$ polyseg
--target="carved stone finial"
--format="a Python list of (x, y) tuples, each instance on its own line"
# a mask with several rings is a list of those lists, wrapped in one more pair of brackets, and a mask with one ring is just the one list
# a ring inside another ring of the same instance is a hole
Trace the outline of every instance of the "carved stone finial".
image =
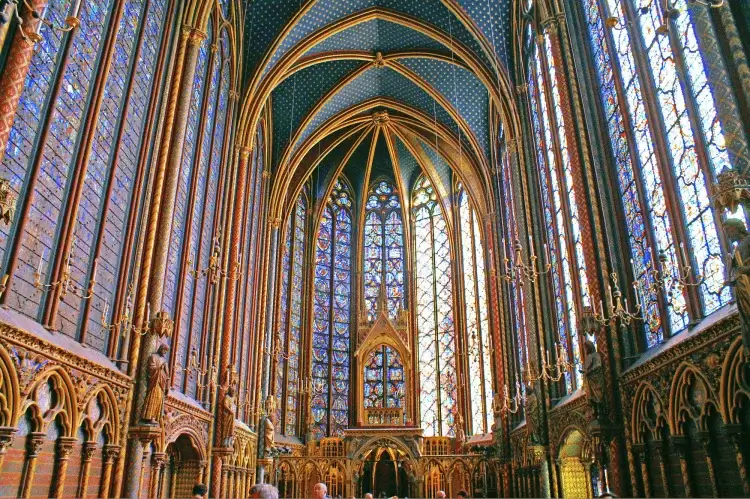
[(730, 169), (720, 173), (717, 176), (717, 181), (712, 187), (712, 194), (714, 209), (720, 211), (728, 210), (731, 212), (735, 212), (739, 206), (749, 202), (750, 200), (750, 178), (743, 174), (735, 170)]

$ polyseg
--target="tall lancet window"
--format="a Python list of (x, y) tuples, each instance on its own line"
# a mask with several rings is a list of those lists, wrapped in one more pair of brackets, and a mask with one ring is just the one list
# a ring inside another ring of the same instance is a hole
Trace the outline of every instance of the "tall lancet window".
[(415, 186), (412, 202), (414, 217), (416, 292), (416, 313), (417, 317), (421, 424), (425, 436), (454, 436), (454, 413), (457, 408), (456, 359), (450, 241), (447, 224), (438, 201), (437, 195), (428, 178), (421, 176)]
[(323, 211), (318, 231), (315, 253), (314, 312), (312, 339), (312, 401), (311, 406), (315, 439), (330, 436), (341, 436), (348, 423), (348, 405), (350, 371), (351, 249), (352, 215), (351, 191), (343, 180), (338, 180)]
[[(707, 6), (684, 0), (630, 0), (633, 8), (628, 8), (622, 0), (583, 0), (582, 6), (605, 119), (628, 231), (634, 275), (643, 288), (649, 317), (644, 329), (645, 346), (649, 347), (684, 329), (690, 321), (715, 311), (730, 300), (729, 289), (723, 287), (721, 249), (716, 216), (710, 208), (708, 187), (718, 173), (730, 167), (739, 150), (746, 148), (746, 138), (742, 132), (724, 135), (724, 126), (735, 127), (733, 120), (722, 122), (719, 109), (736, 116), (739, 112), (733, 95), (723, 89), (731, 87)], [(696, 294), (687, 294), (677, 291), (668, 295), (655, 289), (653, 281), (654, 270), (676, 277), (686, 264), (694, 270), (688, 278), (695, 282), (697, 273), (704, 276)], [(720, 101), (715, 98), (711, 78), (723, 82)], [(653, 96), (654, 107), (647, 106), (645, 96)], [(656, 144), (665, 140), (666, 149), (662, 152)], [(669, 18), (663, 12), (665, 2), (670, 9)], [(685, 231), (674, 231), (673, 227), (685, 227)]]
[(286, 234), (282, 257), (281, 292), (279, 311), (279, 326), (276, 340), (277, 364), (275, 393), (280, 402), (276, 419), (282, 432), (287, 435), (297, 436), (299, 410), (299, 357), (303, 307), (304, 267), (307, 216), (307, 205), (304, 192), (298, 199), (286, 226)]
[(467, 383), (471, 408), (471, 427), (474, 434), (481, 434), (489, 431), (491, 423), (489, 419), (492, 409), (492, 392), (491, 345), (487, 288), (485, 272), (485, 258), (481, 227), (475, 211), (471, 206), (468, 193), (459, 185), (459, 219), (464, 292), (467, 347), (469, 374)]
[(396, 189), (390, 181), (380, 179), (371, 187), (366, 206), (364, 237), (364, 293), (365, 305), (370, 320), (374, 320), (377, 310), (377, 304), (381, 283), (385, 282), (389, 317), (395, 318), (399, 309), (403, 308), (404, 290), (404, 280), (403, 229), (400, 198)]
[(532, 52), (528, 72), (528, 84), (533, 129), (536, 141), (538, 166), (547, 235), (548, 250), (541, 257), (542, 263), (551, 263), (551, 276), (556, 308), (557, 339), (575, 365), (564, 377), (564, 385), (567, 392), (571, 392), (582, 385), (579, 367), (582, 359), (578, 331), (578, 300), (581, 306), (591, 306), (583, 249), (577, 194), (573, 186), (571, 152), (568, 140), (569, 115), (564, 115), (561, 96), (564, 91), (561, 85), (549, 34), (538, 38), (538, 43), (530, 45)]

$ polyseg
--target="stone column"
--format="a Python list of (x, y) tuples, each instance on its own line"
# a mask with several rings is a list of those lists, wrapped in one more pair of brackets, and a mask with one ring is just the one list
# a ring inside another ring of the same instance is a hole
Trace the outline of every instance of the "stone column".
[(88, 441), (83, 444), (82, 453), (82, 464), (78, 490), (77, 498), (85, 499), (87, 491), (90, 474), (90, 467), (92, 458), (96, 448), (96, 442), (92, 441)]
[(646, 498), (652, 497), (650, 482), (648, 463), (648, 455), (645, 444), (634, 445), (633, 451), (640, 463), (642, 481), (643, 483), (643, 491)]
[(167, 457), (165, 453), (155, 452), (152, 458), (152, 473), (150, 477), (149, 492), (149, 498), (155, 498), (159, 496), (159, 485), (161, 481), (161, 477)]
[(719, 497), (719, 490), (715, 470), (713, 456), (713, 443), (709, 432), (700, 432), (701, 443), (703, 447), (708, 471), (714, 497)]
[(125, 485), (128, 493), (126, 496), (132, 499), (139, 499), (141, 487), (143, 471), (143, 464), (147, 449), (149, 449), (152, 442), (160, 435), (161, 431), (159, 427), (152, 426), (148, 427), (135, 427), (131, 429), (131, 437), (128, 443), (129, 447), (128, 457), (129, 459), (129, 468), (128, 479)]
[(63, 498), (63, 490), (70, 456), (73, 446), (76, 441), (75, 437), (61, 437), (57, 440), (56, 461), (56, 471), (53, 477), (53, 486), (51, 496), (57, 499)]
[[(170, 499), (175, 499), (176, 485), (176, 480), (179, 473), (180, 465), (181, 464), (179, 459), (175, 457), (173, 461), (173, 465), (170, 480)], [(204, 484), (205, 482), (205, 475), (204, 477)]]
[(662, 441), (656, 441), (655, 443), (658, 447), (659, 460), (660, 472), (666, 498), (671, 496), (670, 484), (669, 477), (667, 469), (668, 464), (667, 459), (668, 459), (668, 455), (666, 447), (666, 442)]
[(743, 487), (744, 494), (746, 497), (750, 497), (750, 479), (744, 453), (744, 448), (745, 436), (741, 425), (725, 425), (726, 431), (735, 448), (737, 465)]
[(46, 434), (39, 432), (29, 433), (27, 444), (27, 451), (25, 463), (25, 469), (21, 486), (21, 497), (27, 499), (30, 497), (31, 489), (35, 474), (36, 462), (42, 446), (46, 439)]
[(692, 497), (694, 496), (691, 484), (687, 456), (689, 446), (686, 437), (682, 436), (672, 436), (671, 438), (672, 444), (677, 451), (680, 462), (681, 473), (686, 497)]
[(539, 475), (540, 497), (547, 498), (551, 498), (550, 483), (550, 472), (547, 457), (543, 456), (540, 462)]
[(103, 451), (104, 458), (101, 483), (100, 488), (100, 497), (107, 499), (110, 497), (111, 478), (113, 466), (120, 452), (120, 447), (112, 444), (106, 444)]
[(552, 496), (556, 498), (562, 497), (560, 486), (558, 482), (558, 476), (561, 460), (559, 459), (552, 459), (552, 490), (553, 488)]
[(10, 427), (0, 427), (0, 475), (2, 472), (2, 468), (5, 455), (9, 446), (11, 442), (12, 437), (17, 429)]
[[(17, 109), (34, 52), (34, 45), (42, 40), (36, 33), (39, 21), (33, 18), (29, 9), (20, 7), (22, 12), (23, 28), (27, 38), (22, 37), (21, 31), (17, 31), (10, 45), (4, 69), (0, 75), (0, 164), (2, 162)], [(47, 4), (47, 0), (32, 0), (28, 2), (31, 7), (39, 13)], [(5, 30), (9, 27), (10, 22), (5, 22)]]

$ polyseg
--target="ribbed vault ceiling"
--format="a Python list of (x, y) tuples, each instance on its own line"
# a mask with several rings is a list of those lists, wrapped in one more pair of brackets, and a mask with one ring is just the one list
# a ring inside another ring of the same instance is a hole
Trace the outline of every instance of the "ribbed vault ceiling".
[[(271, 166), (276, 173), (276, 195), (284, 198), (286, 208), (306, 180), (313, 179), (318, 197), (326, 194), (334, 177), (343, 171), (359, 194), (368, 182), (385, 175), (407, 190), (422, 171), (429, 175), (439, 192), (448, 192), (452, 168), (460, 179), (481, 198), (486, 190), (491, 153), (491, 113), (500, 106), (497, 100), (508, 74), (511, 0), (256, 0), (246, 5), (244, 38), (246, 95), (257, 100), (252, 109), (268, 108), (273, 135)], [(387, 111), (393, 119), (384, 124), (372, 120), (373, 113)]]

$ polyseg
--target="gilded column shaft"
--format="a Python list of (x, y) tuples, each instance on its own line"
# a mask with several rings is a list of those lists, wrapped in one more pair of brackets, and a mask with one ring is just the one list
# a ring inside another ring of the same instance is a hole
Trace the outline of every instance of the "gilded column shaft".
[[(27, 9), (22, 9), (22, 16), (24, 31), (27, 37), (23, 37), (20, 30), (16, 32), (9, 49), (5, 66), (0, 74), (0, 131), (0, 163), (2, 163), (17, 109), (34, 52), (35, 44), (33, 40), (39, 21), (31, 17), (31, 12)], [(33, 0), (28, 2), (35, 11), (39, 11), (47, 5), (47, 0)], [(4, 24), (3, 39), (0, 43), (0, 49), (4, 43), (4, 39), (10, 24), (10, 20)]]

